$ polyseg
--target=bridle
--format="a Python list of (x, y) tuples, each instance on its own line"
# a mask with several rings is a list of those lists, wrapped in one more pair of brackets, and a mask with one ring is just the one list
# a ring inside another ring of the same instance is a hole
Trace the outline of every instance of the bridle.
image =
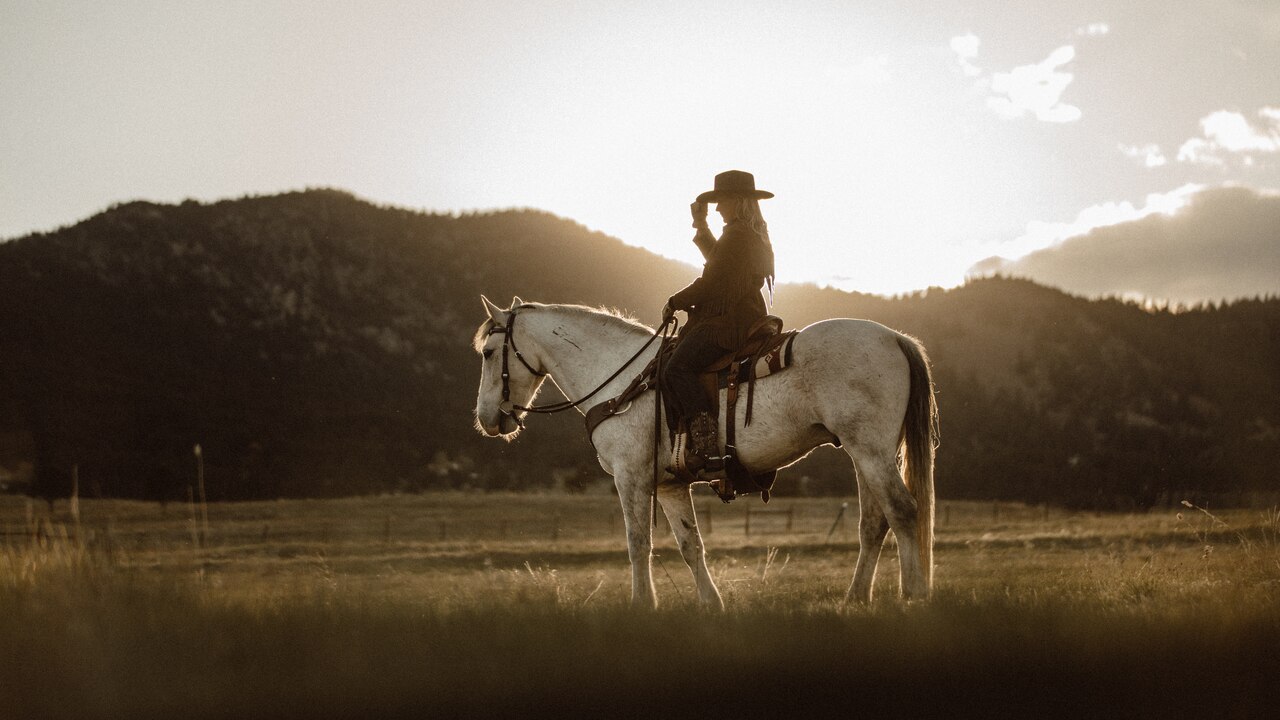
[[(524, 426), (523, 418), (516, 411), (551, 414), (577, 407), (595, 395), (615, 379), (642, 354), (656, 339), (672, 337), (678, 332), (679, 323), (674, 315), (667, 316), (644, 345), (605, 380), (593, 390), (577, 400), (571, 401), (567, 400), (540, 406), (516, 406), (510, 399), (510, 369), (509, 356), (513, 353), (520, 362), (534, 377), (545, 377), (549, 373), (534, 368), (521, 353), (515, 343), (514, 332), (516, 313), (514, 307), (509, 312), (505, 326), (493, 323), (485, 337), (497, 334), (504, 334), (502, 362), (502, 402), (499, 407), (500, 414), (511, 418), (522, 430)], [(653, 431), (653, 476), (651, 512), (651, 523), (656, 527), (657, 519), (657, 489), (661, 473), (659, 435), (662, 423), (662, 353), (660, 348), (656, 361), (654, 389), (655, 393)]]
[(516, 412), (551, 414), (577, 407), (595, 395), (615, 379), (651, 345), (657, 338), (675, 334), (678, 329), (678, 321), (673, 317), (666, 319), (643, 346), (608, 378), (593, 390), (576, 401), (567, 400), (540, 406), (522, 406), (514, 404), (510, 399), (510, 355), (514, 354), (523, 366), (535, 377), (546, 377), (549, 373), (534, 368), (522, 354), (516, 345), (514, 337), (514, 328), (517, 314), (513, 308), (508, 314), (506, 325), (493, 324), (488, 331), (486, 338), (496, 334), (503, 334), (501, 377), (502, 381), (502, 402), (499, 407), (499, 412), (515, 421), (520, 428), (524, 427), (523, 418)]
[(499, 407), (500, 412), (516, 421), (519, 427), (524, 428), (522, 416), (517, 416), (515, 410), (530, 411), (537, 411), (532, 408), (517, 406), (510, 401), (510, 371), (509, 356), (512, 352), (524, 367), (535, 377), (545, 377), (548, 373), (534, 368), (525, 358), (516, 346), (514, 339), (514, 328), (516, 313), (512, 310), (508, 315), (506, 326), (493, 325), (489, 330), (486, 337), (496, 334), (503, 334), (501, 377), (502, 383), (502, 402)]

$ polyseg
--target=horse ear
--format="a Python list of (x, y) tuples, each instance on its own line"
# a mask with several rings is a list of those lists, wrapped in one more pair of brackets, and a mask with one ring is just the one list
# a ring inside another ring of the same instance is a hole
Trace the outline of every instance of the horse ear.
[(497, 306), (482, 294), (481, 298), (489, 318), (496, 323), (502, 323), (505, 319), (506, 311)]
[(513, 298), (510, 307), (513, 310), (520, 306), (524, 304), (524, 301), (519, 298), (519, 296), (513, 296)]

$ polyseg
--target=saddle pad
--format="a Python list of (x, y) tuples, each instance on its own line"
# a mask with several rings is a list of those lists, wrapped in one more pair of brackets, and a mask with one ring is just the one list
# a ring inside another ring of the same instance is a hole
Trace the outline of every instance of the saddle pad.
[[(776, 342), (772, 341), (767, 345), (773, 345), (756, 360), (754, 377), (758, 379), (783, 370), (790, 366), (793, 361), (792, 346), (796, 333), (792, 332), (779, 334)], [(737, 370), (737, 384), (746, 384), (752, 376), (750, 363), (751, 357), (734, 360), (727, 368), (717, 372), (717, 388), (722, 389), (728, 388), (730, 373)]]
[[(651, 361), (619, 396), (598, 404), (588, 409), (585, 419), (587, 433), (590, 441), (596, 426), (629, 406), (630, 401), (652, 388), (656, 362)], [(798, 331), (783, 332), (767, 342), (754, 365), (756, 379), (782, 371), (793, 363), (793, 341)], [(752, 377), (752, 365), (750, 356), (733, 361), (728, 367), (716, 374), (717, 385), (722, 389), (727, 388), (730, 372), (737, 372), (737, 385), (749, 384)]]

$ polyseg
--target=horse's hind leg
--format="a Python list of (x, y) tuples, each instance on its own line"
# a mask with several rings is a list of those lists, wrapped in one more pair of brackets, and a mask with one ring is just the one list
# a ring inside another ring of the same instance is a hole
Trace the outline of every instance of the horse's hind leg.
[(693, 574), (701, 603), (719, 609), (724, 607), (722, 599), (707, 566), (703, 542), (698, 528), (689, 486), (681, 484), (661, 484), (658, 489), (658, 497), (671, 527), (683, 558)]
[(857, 483), (860, 514), (859, 529), (859, 551), (852, 582), (845, 599), (867, 604), (871, 601), (876, 571), (883, 544), (890, 527), (886, 515), (859, 473)]
[[(916, 503), (898, 470), (895, 453), (845, 445), (853, 459), (859, 479), (859, 487), (870, 491), (870, 498), (878, 503), (895, 535), (900, 561), (902, 594), (908, 599), (924, 599), (928, 597), (928, 582), (922, 566), (916, 532), (917, 520), (917, 508)], [(860, 498), (860, 503), (866, 502)]]
[(632, 572), (632, 591), (631, 604), (635, 607), (656, 608), (657, 600), (652, 578), (652, 530), (651, 523), (653, 510), (650, 480), (640, 473), (627, 474), (619, 473), (614, 478), (622, 508)]

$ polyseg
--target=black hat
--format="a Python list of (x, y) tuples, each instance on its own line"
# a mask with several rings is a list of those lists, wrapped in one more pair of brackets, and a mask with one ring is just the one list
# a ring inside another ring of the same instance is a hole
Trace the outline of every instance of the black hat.
[(717, 174), (714, 181), (714, 190), (700, 193), (695, 200), (699, 202), (716, 202), (729, 197), (748, 197), (760, 200), (774, 197), (773, 193), (756, 189), (753, 174), (735, 169)]

